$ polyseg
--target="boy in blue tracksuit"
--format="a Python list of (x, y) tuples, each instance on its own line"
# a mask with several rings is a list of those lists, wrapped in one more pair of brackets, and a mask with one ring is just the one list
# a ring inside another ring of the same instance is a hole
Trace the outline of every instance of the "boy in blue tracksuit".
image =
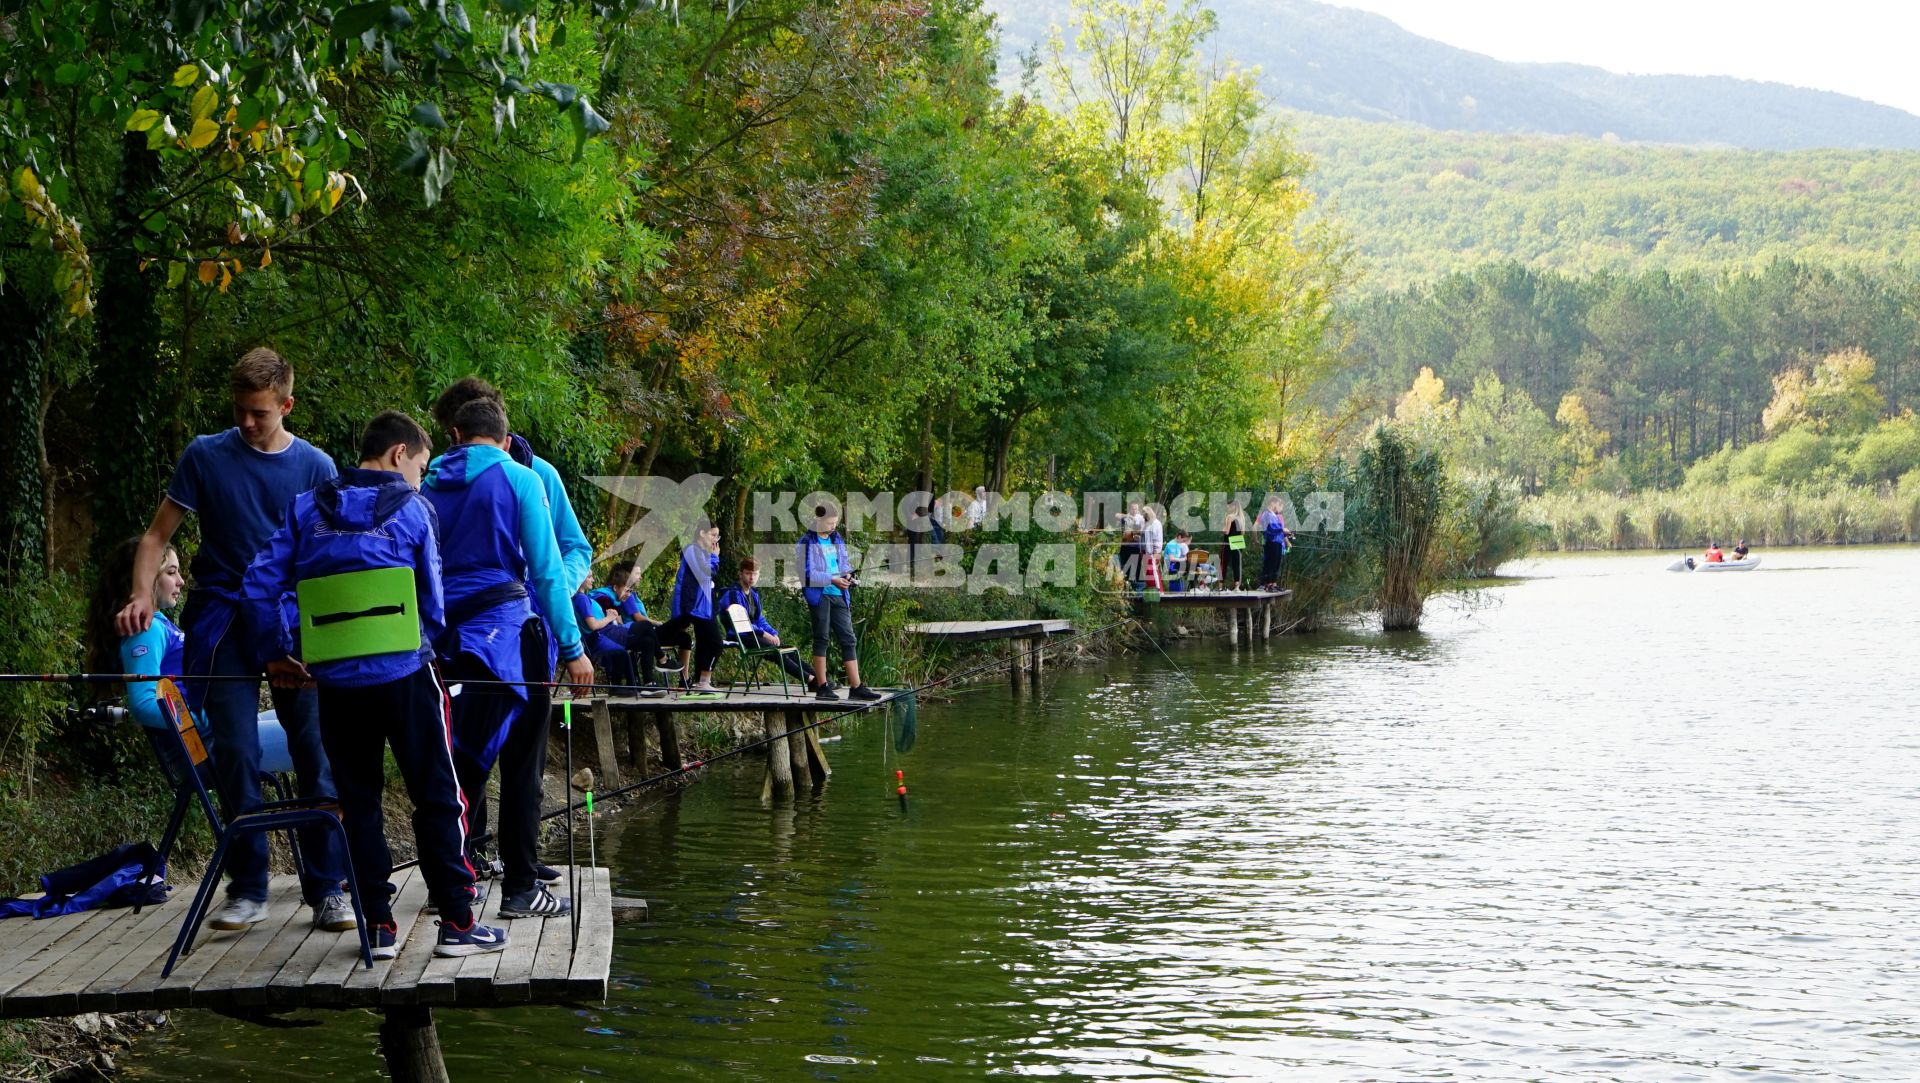
[[(247, 571), (242, 590), (255, 634), (274, 659), (267, 667), (277, 680), (313, 680), (318, 686), (320, 727), (338, 793), (363, 910), (373, 926), (374, 957), (391, 959), (397, 953), (396, 924), (391, 910), (392, 862), (383, 825), (384, 749), (389, 743), (415, 809), (413, 822), (420, 867), (441, 918), (435, 955), (455, 957), (502, 950), (508, 942), (505, 930), (476, 925), (472, 909), (475, 875), (466, 859), (465, 810), (453, 765), (447, 697), (433, 668), (434, 645), (445, 630), (435, 511), (416, 491), (431, 452), (426, 432), (407, 415), (389, 410), (372, 419), (361, 438), (360, 465), (300, 496)], [(299, 599), (299, 632), (289, 624), (282, 598), (293, 591)]]
[[(129, 596), (114, 620), (121, 637), (147, 632), (156, 612), (152, 589), (169, 543), (188, 513), (197, 515), (202, 539), (192, 562), (194, 586), (182, 617), (185, 671), (192, 676), (259, 676), (264, 662), (244, 628), (240, 592), (244, 573), (295, 497), (336, 476), (335, 464), (325, 453), (287, 431), (284, 422), (293, 405), (293, 371), (287, 360), (264, 346), (247, 352), (229, 375), (236, 427), (216, 435), (199, 436), (182, 454), (160, 506), (138, 545)], [(203, 718), (216, 786), (227, 814), (237, 816), (261, 805), (258, 685), (238, 680), (190, 681), (184, 689), (193, 710)], [(355, 928), (353, 910), (340, 888), (346, 861), (332, 832), (306, 828), (300, 832), (302, 897), (313, 907), (315, 927), (337, 931)], [(301, 798), (334, 795), (319, 731), (316, 696), (310, 689), (274, 688), (271, 695), (297, 771)], [(229, 850), (229, 897), (207, 922), (214, 929), (240, 930), (261, 921), (267, 914), (268, 840), (263, 833), (249, 833)]]
[[(566, 584), (578, 584), (590, 571), (594, 550), (581, 527), (557, 468), (533, 452), (531, 444), (521, 435), (509, 432), (504, 449), (514, 462), (535, 472), (545, 496)], [(437, 424), (449, 434), (454, 432), (452, 422), (459, 409), (475, 399), (488, 399), (506, 410), (504, 400), (497, 388), (478, 376), (468, 376), (454, 382), (437, 399), (432, 410)], [(542, 635), (547, 646), (543, 669), (551, 675), (557, 664), (560, 635), (551, 623), (543, 623)], [(545, 687), (530, 687), (525, 711), (545, 717), (550, 708), (551, 691)], [(486, 836), (487, 810), (483, 794), (472, 810), (473, 835), (477, 838)], [(542, 882), (551, 883), (559, 881), (559, 872), (541, 864), (537, 869)], [(474, 860), (483, 877), (491, 874), (493, 866), (476, 852)]]
[[(547, 738), (549, 658), (558, 655), (571, 682), (587, 686), (593, 679), (571, 604), (573, 581), (566, 578), (545, 493), (536, 473), (510, 459), (506, 412), (495, 399), (475, 398), (454, 412), (450, 426), (459, 444), (429, 465), (423, 493), (439, 515), (448, 629), (443, 648), (447, 681), (502, 681), (502, 685), (470, 685), (454, 697), (453, 722), (456, 766), (477, 834), (484, 823), (485, 784), (494, 762), (500, 763), (501, 785), (498, 837), (503, 869), (502, 917), (542, 917), (568, 913), (572, 904), (547, 892), (536, 852)], [(550, 654), (547, 629), (556, 641)]]
[[(757, 561), (749, 557), (740, 562), (738, 584), (723, 591), (715, 602), (716, 609), (721, 618), (723, 635), (733, 639), (735, 631), (726, 618), (729, 607), (739, 605), (746, 613), (760, 646), (774, 648), (782, 646), (779, 634), (766, 617), (757, 591), (758, 569)], [(779, 655), (780, 663), (790, 675), (811, 686), (812, 678), (798, 660), (797, 654), (783, 653)]]
[(837, 699), (826, 672), (829, 638), (839, 641), (851, 700), (873, 701), (884, 698), (861, 682), (849, 598), (853, 580), (847, 542), (838, 532), (839, 508), (823, 506), (816, 508), (813, 526), (797, 544), (796, 561), (801, 570), (802, 590), (812, 616), (813, 636), (812, 666), (817, 698)]

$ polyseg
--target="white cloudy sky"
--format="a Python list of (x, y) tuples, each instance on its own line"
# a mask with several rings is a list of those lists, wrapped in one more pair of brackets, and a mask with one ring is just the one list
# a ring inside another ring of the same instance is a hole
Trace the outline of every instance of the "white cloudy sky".
[(1845, 93), (1920, 114), (1920, 1), (1902, 0), (1607, 0), (1603, 4), (1570, 0), (1330, 0), (1385, 15), (1414, 33), (1505, 60), (1578, 62), (1627, 73), (1726, 75), (1779, 82)]

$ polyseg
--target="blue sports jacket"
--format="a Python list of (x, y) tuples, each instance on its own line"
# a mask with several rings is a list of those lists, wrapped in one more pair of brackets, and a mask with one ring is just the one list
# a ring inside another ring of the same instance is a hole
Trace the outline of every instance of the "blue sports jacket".
[[(561, 660), (571, 660), (584, 654), (570, 599), (579, 580), (568, 586), (543, 485), (532, 470), (513, 462), (505, 451), (481, 443), (455, 447), (430, 463), (423, 493), (439, 515), (443, 539), (440, 551), (448, 608), (461, 611), (469, 601), (530, 584), (531, 602), (553, 634)], [(457, 622), (454, 639), (444, 646), (447, 655), (466, 650), (479, 656), (503, 679), (516, 679), (519, 672), (518, 643), (506, 644), (494, 626), (520, 622), (528, 613), (528, 597), (511, 597)], [(505, 655), (508, 646), (514, 654), (510, 663)]]
[(719, 553), (709, 553), (691, 542), (683, 548), (671, 599), (670, 614), (676, 618), (685, 615), (709, 619), (715, 616), (713, 601), (713, 575), (719, 565)]
[[(797, 544), (797, 563), (802, 571), (803, 594), (808, 605), (818, 605), (829, 589), (839, 594), (838, 588), (833, 587), (824, 555), (820, 551), (817, 532), (808, 530)], [(848, 575), (850, 568), (848, 546), (843, 536), (837, 530), (830, 536), (835, 552), (840, 576)]]
[(268, 660), (298, 654), (297, 634), (280, 599), (302, 580), (378, 568), (405, 567), (413, 569), (422, 645), (418, 651), (394, 652), (313, 664), (308, 668), (317, 682), (347, 687), (377, 685), (410, 676), (428, 662), (444, 629), (441, 565), (434, 510), (398, 473), (354, 468), (295, 498), (284, 520), (246, 571), (242, 588), (245, 610), (255, 638)]
[(741, 605), (746, 611), (755, 630), (762, 636), (778, 635), (776, 629), (766, 620), (757, 589), (748, 590), (736, 585), (722, 592), (716, 602), (716, 616), (721, 622), (723, 635), (729, 639), (733, 637), (733, 629), (723, 615), (731, 605)]
[(509, 435), (509, 454), (513, 461), (532, 470), (539, 479), (548, 503), (566, 582), (572, 587), (584, 581), (591, 567), (594, 551), (578, 520), (558, 471), (546, 460), (534, 454), (529, 442), (517, 434)]

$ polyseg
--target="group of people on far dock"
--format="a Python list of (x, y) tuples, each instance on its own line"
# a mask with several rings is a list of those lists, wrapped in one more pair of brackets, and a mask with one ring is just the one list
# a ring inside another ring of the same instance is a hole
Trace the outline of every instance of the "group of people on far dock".
[(1192, 532), (1180, 529), (1168, 540), (1160, 514), (1154, 506), (1133, 502), (1116, 519), (1121, 538), (1114, 559), (1116, 570), (1130, 591), (1171, 593), (1215, 589), (1240, 590), (1247, 581), (1242, 559), (1251, 539), (1259, 539), (1260, 567), (1252, 585), (1263, 591), (1277, 590), (1294, 536), (1284, 519), (1282, 498), (1278, 493), (1270, 495), (1250, 526), (1239, 500), (1228, 501), (1221, 525), (1222, 548), (1217, 565), (1211, 553), (1194, 549)]
[[(551, 700), (556, 689), (593, 687), (598, 658), (615, 684), (655, 692), (658, 673), (695, 673), (688, 694), (719, 695), (711, 676), (725, 636), (718, 619), (739, 604), (764, 646), (781, 642), (760, 604), (754, 561), (743, 560), (738, 583), (715, 594), (721, 532), (704, 520), (681, 553), (667, 621), (653, 619), (636, 593), (637, 568), (624, 561), (594, 588), (593, 553), (557, 470), (512, 430), (502, 394), (476, 376), (454, 382), (434, 403), (433, 418), (447, 440), (438, 456), (428, 430), (406, 412), (383, 410), (364, 425), (355, 465), (347, 469), (285, 427), (295, 402), (293, 367), (270, 348), (245, 354), (230, 373), (234, 428), (194, 439), (180, 458), (147, 531), (120, 544), (100, 578), (89, 621), (96, 668), (149, 679), (127, 681), (130, 713), (153, 733), (163, 767), (177, 783), (198, 766), (182, 760), (179, 731), (191, 724), (206, 747), (211, 780), (228, 817), (262, 805), (260, 683), (266, 681), (302, 797), (336, 797), (346, 832), (345, 853), (325, 830), (301, 832), (299, 886), (316, 928), (345, 931), (359, 924), (342, 884), (351, 865), (375, 959), (398, 954), (382, 797), (389, 748), (412, 804), (415, 845), (438, 927), (433, 953), (455, 957), (503, 950), (510, 934), (476, 920), (495, 880), (500, 918), (548, 918), (569, 913), (573, 901), (553, 893), (563, 874), (538, 860), (538, 841)], [(795, 673), (823, 700), (841, 697), (826, 671), (828, 642), (839, 643), (849, 699), (883, 699), (861, 682), (851, 612), (852, 564), (835, 515), (820, 514), (796, 547), (815, 633), (811, 670)], [(215, 930), (244, 931), (267, 917), (268, 842), (256, 833), (230, 846), (226, 901), (208, 920)], [(186, 589), (175, 535), (189, 514), (199, 521), (191, 590), (178, 624), (168, 614)], [(159, 677), (178, 678), (191, 718), (174, 718), (156, 689)], [(499, 810), (489, 834), (488, 781), (498, 774)]]

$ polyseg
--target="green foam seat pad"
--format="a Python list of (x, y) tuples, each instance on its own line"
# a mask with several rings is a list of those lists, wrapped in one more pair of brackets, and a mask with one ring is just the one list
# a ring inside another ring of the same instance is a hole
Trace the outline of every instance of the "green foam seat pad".
[(416, 601), (414, 573), (412, 567), (387, 567), (342, 573), (299, 581), (296, 590), (300, 619), (301, 652), (304, 663), (328, 662), (399, 652), (417, 652), (422, 644)]

